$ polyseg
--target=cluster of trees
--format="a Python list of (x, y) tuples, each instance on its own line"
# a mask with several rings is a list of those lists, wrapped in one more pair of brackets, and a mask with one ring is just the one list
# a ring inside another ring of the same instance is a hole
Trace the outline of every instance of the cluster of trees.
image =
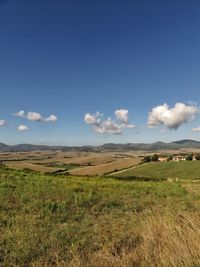
[(186, 156), (186, 160), (193, 160), (193, 158), (194, 156), (196, 160), (200, 160), (200, 153), (195, 154), (195, 155), (192, 153), (191, 153)]
[(197, 153), (195, 156), (196, 160), (200, 160), (200, 153)]
[(191, 161), (193, 160), (193, 154), (189, 154), (186, 156), (186, 160)]
[(142, 162), (144, 163), (153, 162), (159, 161), (158, 160), (159, 156), (157, 155), (159, 154), (154, 154), (151, 156), (145, 156)]

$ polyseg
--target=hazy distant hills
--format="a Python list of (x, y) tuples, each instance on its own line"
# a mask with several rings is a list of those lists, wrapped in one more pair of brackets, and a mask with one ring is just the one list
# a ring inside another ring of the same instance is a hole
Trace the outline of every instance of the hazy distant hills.
[(11, 145), (7, 145), (3, 143), (0, 143), (0, 152), (21, 152), (38, 151), (42, 151), (51, 150), (56, 151), (54, 150), (71, 151), (75, 151), (73, 150), (82, 151), (92, 151), (96, 149), (96, 147), (88, 146), (75, 147), (69, 146), (53, 146), (39, 145), (25, 144)]
[(0, 143), (0, 152), (11, 152), (34, 151), (41, 150), (39, 151), (50, 150), (75, 151), (106, 151), (104, 150), (118, 151), (133, 150), (131, 151), (138, 150), (143, 150), (147, 151), (160, 150), (176, 149), (187, 148), (200, 148), (200, 143), (199, 141), (191, 140), (178, 140), (180, 141), (170, 142), (172, 143), (157, 142), (150, 144), (140, 143), (136, 143), (118, 144), (110, 143), (99, 146), (82, 146), (78, 147), (72, 146), (54, 146), (36, 145), (26, 144), (12, 145), (12, 146), (4, 144), (5, 143)]
[(199, 141), (191, 140), (179, 140), (181, 141), (170, 142), (172, 143), (156, 142), (151, 144), (139, 143), (120, 144), (106, 144), (100, 147), (103, 149), (110, 150), (147, 150), (145, 151), (152, 150), (156, 150), (167, 149), (165, 150), (172, 149), (191, 148), (200, 148), (200, 143)]

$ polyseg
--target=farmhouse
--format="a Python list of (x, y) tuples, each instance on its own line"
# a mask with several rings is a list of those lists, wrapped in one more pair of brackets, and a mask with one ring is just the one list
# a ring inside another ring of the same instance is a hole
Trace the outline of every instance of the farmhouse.
[(186, 157), (184, 156), (173, 156), (172, 160), (175, 161), (186, 161)]
[(196, 155), (193, 155), (192, 160), (197, 160)]
[(168, 158), (166, 157), (159, 157), (158, 160), (160, 162), (164, 162), (168, 161)]

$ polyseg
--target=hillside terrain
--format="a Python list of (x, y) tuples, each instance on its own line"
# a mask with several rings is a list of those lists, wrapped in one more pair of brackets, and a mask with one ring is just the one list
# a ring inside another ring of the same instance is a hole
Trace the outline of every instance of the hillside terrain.
[(188, 179), (185, 183), (177, 182), (170, 183), (163, 179), (159, 182), (149, 181), (140, 181), (104, 177), (77, 177), (48, 175), (0, 167), (0, 236), (0, 266), (5, 267), (10, 266), (31, 267), (52, 266), (61, 267), (140, 267), (147, 266), (151, 267), (160, 266), (199, 266), (200, 262), (200, 192), (200, 185)]
[(136, 165), (140, 163), (141, 159), (137, 153), (133, 152), (106, 152), (94, 152), (74, 151), (70, 152), (56, 151), (33, 151), (29, 152), (0, 152), (0, 163), (5, 166), (17, 168), (22, 170), (24, 169), (28, 169), (39, 172), (46, 173), (62, 173), (66, 175), (70, 174), (77, 175), (104, 175), (119, 170), (125, 169)]
[[(0, 266), (5, 267), (11, 266), (30, 267), (125, 267), (200, 266), (200, 160), (182, 161), (153, 162), (143, 163), (144, 155), (154, 155), (151, 151), (67, 151), (36, 150), (38, 151), (10, 152), (0, 152), (0, 161)], [(177, 153), (184, 154), (182, 150), (161, 150), (161, 154)]]
[(177, 179), (184, 180), (182, 179), (195, 180), (200, 180), (200, 161), (185, 161), (175, 162), (171, 161), (169, 162), (157, 162), (140, 165), (139, 165), (134, 168), (130, 168), (126, 170), (122, 171), (118, 174), (113, 173), (114, 176), (125, 177), (144, 177), (149, 178), (170, 179)]
[(50, 150), (54, 151), (58, 150), (65, 151), (86, 151), (90, 152), (95, 151), (103, 151), (108, 150), (115, 151), (122, 150), (127, 151), (132, 150), (130, 151), (139, 150), (149, 151), (158, 150), (166, 150), (170, 149), (172, 150), (176, 149), (191, 148), (200, 148), (200, 143), (199, 141), (191, 140), (179, 140), (181, 141), (170, 142), (172, 143), (156, 142), (151, 144), (139, 143), (117, 144), (111, 143), (98, 146), (54, 146), (36, 145), (26, 144), (12, 145), (12, 146), (4, 144), (5, 143), (0, 143), (0, 152), (13, 152), (34, 151), (43, 151)]

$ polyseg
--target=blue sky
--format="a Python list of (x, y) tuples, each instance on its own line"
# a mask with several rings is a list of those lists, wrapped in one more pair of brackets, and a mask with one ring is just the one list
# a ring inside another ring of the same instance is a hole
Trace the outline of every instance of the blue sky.
[[(200, 132), (191, 130), (200, 126), (200, 116), (198, 112), (190, 113), (183, 119), (178, 128), (169, 127), (169, 123), (164, 120), (156, 121), (154, 129), (147, 127), (148, 115), (154, 107), (161, 106), (166, 102), (169, 106), (169, 110), (179, 103), (198, 108), (200, 100), (200, 1), (173, 0), (159, 1), (154, 0), (122, 1), (113, 0), (103, 1), (60, 0), (56, 1), (26, 0), (0, 0), (0, 89), (1, 95), (0, 120), (6, 120), (6, 125), (0, 127), (0, 141), (10, 144), (23, 143), (56, 144), (68, 145), (99, 144), (110, 142), (124, 143), (129, 142), (137, 142), (170, 141), (178, 139), (189, 138), (200, 140)], [(98, 133), (94, 129), (96, 125), (84, 123), (84, 116), (88, 113), (92, 116), (98, 111), (103, 113), (102, 122), (109, 118), (123, 128), (122, 134)], [(127, 129), (115, 115), (115, 110), (128, 110), (129, 124), (135, 124), (135, 128)], [(42, 115), (42, 120), (27, 120), (27, 112), (36, 112)], [(52, 113), (59, 119), (53, 123), (45, 121)], [(13, 116), (20, 110), (25, 111), (25, 117)], [(19, 125), (25, 126), (30, 130), (24, 131), (16, 130)], [(172, 115), (183, 116), (172, 111)]]

